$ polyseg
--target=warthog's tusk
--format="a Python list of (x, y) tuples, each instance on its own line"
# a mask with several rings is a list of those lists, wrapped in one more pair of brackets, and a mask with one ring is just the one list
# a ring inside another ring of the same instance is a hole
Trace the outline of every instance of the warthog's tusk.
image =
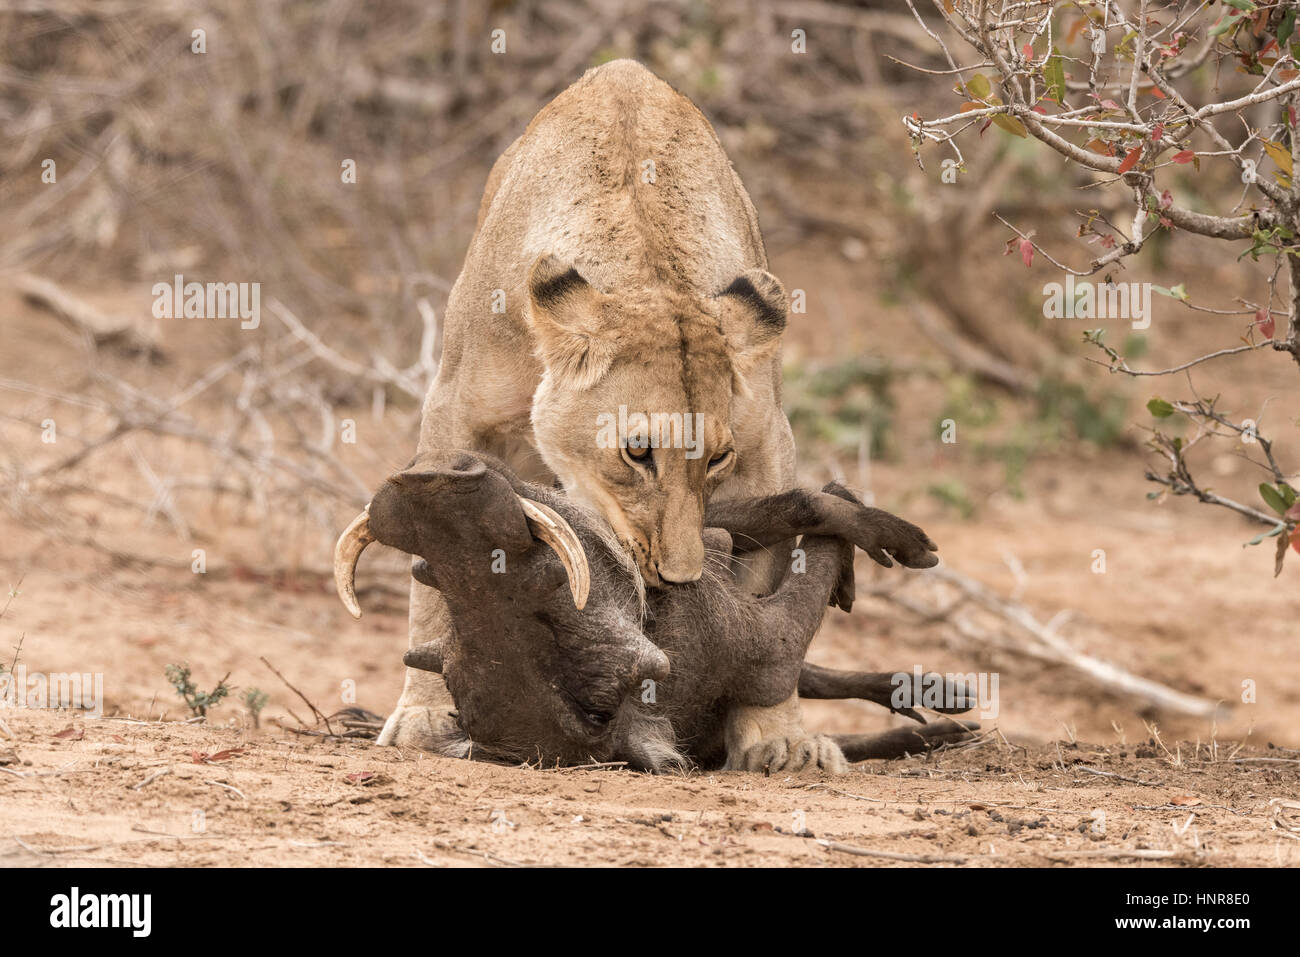
[(534, 535), (552, 548), (556, 553), (565, 569), (576, 609), (583, 610), (587, 601), (590, 584), (590, 571), (585, 552), (576, 534), (564, 519), (549, 507), (519, 496), (519, 501)]
[(342, 602), (353, 617), (359, 619), (361, 612), (355, 593), (355, 577), (356, 567), (361, 554), (367, 546), (375, 540), (369, 529), (369, 504), (366, 509), (351, 522), (340, 536), (336, 544), (334, 558), (334, 575), (337, 591)]
[[(582, 545), (573, 530), (561, 516), (545, 505), (517, 496), (532, 533), (555, 551), (565, 569), (575, 606), (579, 611), (585, 607), (590, 588), (590, 570)], [(364, 549), (376, 540), (369, 528), (368, 506), (346, 528), (336, 543), (334, 559), (334, 578), (340, 599), (354, 618), (361, 618), (361, 611), (355, 593), (356, 566)]]

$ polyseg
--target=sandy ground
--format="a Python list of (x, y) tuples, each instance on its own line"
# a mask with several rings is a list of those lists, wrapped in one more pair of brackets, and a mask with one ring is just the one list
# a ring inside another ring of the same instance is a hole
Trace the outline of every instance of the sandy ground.
[(1300, 767), (1278, 751), (1186, 749), (1177, 763), (1157, 745), (1101, 748), (1079, 745), (1022, 748), (996, 743), (959, 754), (910, 759), (827, 780), (752, 774), (653, 776), (610, 770), (522, 770), (337, 742), (173, 723), (73, 719), (46, 711), (6, 717), (14, 736), (6, 745), (0, 861), (8, 865), (358, 866), (381, 865), (875, 866), (897, 864), (996, 866), (1065, 864), (1204, 865), (1289, 865), (1300, 861), (1300, 802), (1294, 802)]

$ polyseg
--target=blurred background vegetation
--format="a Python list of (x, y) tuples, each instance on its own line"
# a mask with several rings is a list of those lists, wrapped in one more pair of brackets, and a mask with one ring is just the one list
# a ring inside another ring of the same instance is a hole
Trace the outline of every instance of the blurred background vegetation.
[[(410, 447), (418, 402), (377, 375), (362, 378), (302, 352), (303, 340), (278, 324), (252, 338), (232, 324), (187, 335), (189, 348), (147, 314), (149, 286), (178, 272), (196, 280), (255, 281), (332, 349), (374, 370), (409, 370), (459, 269), (488, 169), (541, 105), (589, 67), (616, 57), (638, 58), (695, 101), (714, 124), (756, 202), (776, 274), (808, 295), (808, 313), (793, 317), (787, 350), (787, 403), (806, 471), (872, 485), (872, 467), (907, 467), (895, 497), (921, 495), (953, 516), (972, 517), (990, 494), (1024, 495), (1024, 470), (1037, 456), (1091, 456), (1090, 449), (1137, 450), (1144, 392), (1082, 363), (1081, 324), (1043, 318), (1041, 287), (1059, 276), (1002, 255), (1009, 233), (991, 215), (996, 211), (1053, 248), (1088, 256), (1074, 211), (1108, 207), (1108, 196), (1035, 144), (992, 130), (967, 144), (967, 167), (954, 185), (942, 182), (938, 152), (915, 158), (900, 117), (950, 112), (961, 101), (948, 78), (911, 70), (946, 66), (902, 0), (664, 2), (364, 2), (287, 0), (26, 0), (0, 3), (0, 275), (30, 275), (87, 290), (159, 346), (111, 357), (119, 374), (140, 387), (194, 376), (195, 360), (235, 356), (252, 343), (258, 362), (279, 375), (229, 386), (275, 399), (266, 423), (276, 435), (313, 430), (321, 412), (393, 408)], [(1153, 278), (1225, 297), (1259, 279), (1251, 263), (1237, 265), (1192, 240), (1177, 247), (1159, 235), (1143, 256)], [(1111, 332), (1129, 357), (1178, 355), (1190, 340), (1234, 341), (1236, 333), (1162, 317), (1147, 335)], [(1185, 189), (1218, 192), (1232, 183), (1188, 170)], [(944, 420), (960, 424), (956, 447), (935, 446)], [(56, 162), (57, 183), (40, 180), (46, 159)], [(345, 160), (356, 162), (355, 184), (339, 175)], [(806, 34), (806, 53), (791, 50), (794, 30)], [(382, 467), (399, 454), (370, 447)]]

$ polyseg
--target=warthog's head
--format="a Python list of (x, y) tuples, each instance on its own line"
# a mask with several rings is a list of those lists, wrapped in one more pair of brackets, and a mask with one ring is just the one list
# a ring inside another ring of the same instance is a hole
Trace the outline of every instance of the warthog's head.
[[(635, 708), (640, 683), (666, 677), (669, 661), (640, 628), (645, 601), (637, 571), (597, 516), (541, 488), (521, 483), (500, 464), (466, 452), (419, 457), (411, 467), (392, 476), (339, 540), (335, 573), (346, 605), (359, 616), (352, 581), (360, 550), (375, 540), (418, 557), (411, 572), (418, 581), (437, 589), (448, 604), (453, 630), (447, 641), (414, 649), (407, 653), (407, 665), (441, 672), (456, 702), (459, 722), (471, 742), (484, 742), (486, 753), (514, 760), (574, 763), (660, 747), (649, 737), (671, 742), (671, 729), (651, 730)], [(662, 756), (647, 754), (646, 766), (660, 764)]]
[(748, 378), (776, 353), (787, 310), (787, 297), (778, 279), (758, 269), (742, 274), (716, 296), (704, 299), (664, 291), (610, 294), (595, 289), (574, 267), (544, 255), (530, 272), (528, 316), (545, 373), (533, 400), (532, 423), (538, 451), (572, 498), (598, 510), (634, 556), (647, 585), (698, 580), (705, 556), (701, 538), (704, 507), (713, 489), (737, 467), (737, 440), (732, 425), (744, 434), (760, 432), (765, 423), (733, 421), (733, 397), (749, 395)]

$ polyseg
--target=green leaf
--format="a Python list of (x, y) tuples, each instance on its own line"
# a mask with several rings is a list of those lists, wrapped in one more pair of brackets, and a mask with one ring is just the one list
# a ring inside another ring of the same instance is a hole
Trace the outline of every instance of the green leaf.
[(1243, 547), (1258, 545), (1266, 538), (1273, 537), (1281, 533), (1286, 527), (1286, 523), (1280, 523), (1269, 531), (1261, 534), (1257, 536), (1253, 539), (1243, 544)]
[(1044, 76), (1050, 94), (1059, 105), (1064, 102), (1066, 88), (1063, 61), (1058, 49), (1053, 47), (1052, 54), (1048, 59), (1044, 69)]
[(1210, 37), (1216, 37), (1222, 35), (1235, 27), (1241, 22), (1239, 16), (1234, 13), (1229, 13), (1210, 30)]
[(1278, 488), (1288, 508), (1295, 504), (1297, 497), (1297, 491), (1285, 482), (1279, 483)]
[(991, 87), (988, 79), (982, 74), (975, 74), (966, 83), (966, 88), (975, 98), (982, 99), (986, 98), (991, 92)]
[(1280, 515), (1284, 514), (1287, 510), (1288, 506), (1283, 495), (1278, 490), (1268, 483), (1261, 483), (1259, 487), (1259, 493), (1267, 505)]
[(1243, 12), (1252, 13), (1256, 11), (1257, 7), (1251, 0), (1222, 0), (1225, 4)]
[(1173, 405), (1167, 401), (1157, 397), (1155, 397), (1147, 402), (1147, 408), (1151, 415), (1157, 418), (1166, 418), (1171, 416), (1176, 411)]
[(1285, 46), (1293, 34), (1297, 17), (1297, 11), (1294, 9), (1290, 9), (1283, 16), (1280, 22), (1277, 33), (1277, 39), (1280, 46)]

